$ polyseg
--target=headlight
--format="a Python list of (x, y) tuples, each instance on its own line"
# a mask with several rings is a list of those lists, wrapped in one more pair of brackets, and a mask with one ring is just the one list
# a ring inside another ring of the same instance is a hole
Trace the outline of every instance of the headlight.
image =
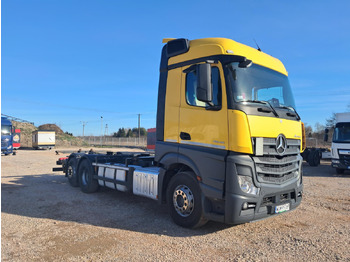
[(238, 175), (238, 181), (241, 189), (244, 193), (257, 195), (259, 192), (259, 188), (256, 188), (253, 183), (252, 178), (248, 176), (242, 176)]
[(332, 163), (339, 164), (341, 162), (338, 160), (332, 160)]
[(11, 145), (7, 147), (7, 149), (11, 149), (12, 147), (12, 145)]

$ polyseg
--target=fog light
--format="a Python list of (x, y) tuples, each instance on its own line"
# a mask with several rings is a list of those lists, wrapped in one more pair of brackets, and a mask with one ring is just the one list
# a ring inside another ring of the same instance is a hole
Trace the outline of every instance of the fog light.
[(256, 188), (253, 183), (252, 178), (253, 177), (245, 176), (238, 176), (238, 181), (241, 189), (244, 193), (257, 195), (259, 192), (259, 188)]
[(246, 202), (244, 202), (242, 206), (243, 211), (244, 210), (248, 209), (248, 203)]

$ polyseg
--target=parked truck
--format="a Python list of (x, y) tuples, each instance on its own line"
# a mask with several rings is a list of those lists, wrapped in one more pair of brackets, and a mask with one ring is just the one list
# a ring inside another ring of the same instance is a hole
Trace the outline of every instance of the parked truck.
[(1, 117), (1, 153), (5, 155), (8, 155), (13, 153), (13, 128), (12, 123), (9, 119), (5, 117)]
[(145, 153), (123, 153), (95, 154), (73, 153), (65, 160), (60, 160), (64, 167), (55, 170), (63, 170), (72, 186), (79, 186), (84, 193), (91, 193), (104, 186), (153, 199), (159, 203), (168, 205), (170, 215), (176, 224), (185, 227), (199, 227), (209, 220), (232, 224), (238, 224), (266, 218), (294, 209), (300, 204), (303, 194), (301, 153), (305, 147), (305, 136), (304, 127), (296, 110), (287, 72), (283, 64), (278, 60), (260, 51), (229, 39), (219, 38), (208, 38), (199, 40), (177, 39), (163, 39), (164, 45), (161, 55), (157, 113), (155, 154)]
[(13, 148), (16, 150), (20, 148), (20, 144), (21, 130), (16, 128), (14, 129), (13, 138)]
[(33, 148), (40, 149), (50, 149), (54, 147), (55, 147), (55, 131), (49, 130), (37, 130), (32, 132), (32, 144)]
[(345, 113), (336, 113), (336, 121), (333, 136), (331, 150), (332, 163), (332, 167), (336, 168), (336, 172), (341, 175), (346, 170), (350, 170), (350, 112)]

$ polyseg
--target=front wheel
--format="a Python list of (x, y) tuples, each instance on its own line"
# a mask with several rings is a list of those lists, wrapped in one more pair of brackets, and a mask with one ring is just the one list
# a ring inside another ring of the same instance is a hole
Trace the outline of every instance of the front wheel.
[(203, 211), (201, 197), (201, 191), (198, 183), (195, 179), (194, 173), (190, 172), (182, 172), (177, 174), (171, 179), (167, 189), (167, 202), (169, 209), (170, 215), (175, 223), (179, 225), (184, 227), (191, 228), (199, 227), (203, 225), (207, 222), (203, 215)]
[(92, 193), (97, 191), (99, 186), (98, 184), (98, 180), (97, 180), (93, 178), (94, 174), (93, 168), (91, 164), (87, 159), (83, 160), (79, 167), (78, 173), (79, 183), (81, 190), (85, 193)]

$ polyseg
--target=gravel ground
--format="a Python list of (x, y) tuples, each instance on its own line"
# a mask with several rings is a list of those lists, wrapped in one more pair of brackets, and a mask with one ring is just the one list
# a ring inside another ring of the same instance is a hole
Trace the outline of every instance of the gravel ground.
[(16, 156), (1, 156), (1, 249), (1, 261), (162, 261), (319, 261), (350, 261), (350, 171), (338, 176), (328, 163), (323, 161), (319, 167), (310, 167), (304, 164), (304, 199), (298, 209), (272, 218), (252, 223), (234, 226), (211, 222), (202, 228), (194, 230), (181, 228), (172, 222), (165, 207), (158, 205), (155, 201), (107, 189), (103, 189), (93, 194), (84, 194), (77, 188), (70, 187), (62, 172), (52, 173), (57, 157), (54, 151), (19, 150)]

